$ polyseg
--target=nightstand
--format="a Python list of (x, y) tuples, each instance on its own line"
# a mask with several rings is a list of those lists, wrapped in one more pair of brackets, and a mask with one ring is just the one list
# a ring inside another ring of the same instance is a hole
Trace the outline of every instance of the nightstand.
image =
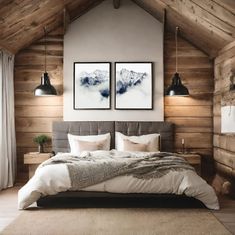
[(24, 164), (27, 164), (29, 167), (29, 179), (34, 175), (35, 171), (39, 165), (40, 164), (51, 157), (52, 155), (52, 153), (44, 153), (33, 152), (25, 154), (24, 155)]
[(195, 169), (198, 175), (201, 175), (201, 155), (196, 153), (178, 153), (179, 155), (189, 162), (189, 164), (193, 166)]

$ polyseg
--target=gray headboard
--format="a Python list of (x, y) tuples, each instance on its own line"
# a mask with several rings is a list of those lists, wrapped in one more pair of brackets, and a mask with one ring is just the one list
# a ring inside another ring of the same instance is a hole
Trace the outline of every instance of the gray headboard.
[(70, 149), (67, 136), (68, 133), (76, 135), (96, 135), (100, 134), (111, 133), (111, 146), (114, 146), (114, 133), (115, 135), (114, 126), (114, 122), (112, 121), (71, 121), (65, 122), (67, 121), (62, 121), (60, 122), (55, 122), (53, 123), (52, 132), (52, 147), (54, 152), (55, 150), (55, 153), (60, 152), (70, 152)]
[(115, 144), (115, 131), (118, 131), (126, 135), (139, 135), (155, 133), (160, 133), (161, 137), (161, 151), (173, 152), (173, 124), (168, 122), (142, 122), (116, 121), (118, 122), (112, 121), (61, 121), (59, 122), (54, 122), (53, 124), (52, 143), (53, 151), (58, 152), (69, 152), (70, 150), (67, 135), (69, 133), (76, 135), (93, 135), (104, 134), (110, 132), (111, 134), (111, 148), (114, 148)]

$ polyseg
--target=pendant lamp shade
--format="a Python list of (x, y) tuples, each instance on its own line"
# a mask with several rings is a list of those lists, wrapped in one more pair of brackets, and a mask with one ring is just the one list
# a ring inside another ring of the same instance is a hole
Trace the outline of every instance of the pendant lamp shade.
[(177, 26), (176, 29), (175, 33), (176, 51), (176, 71), (172, 79), (172, 82), (170, 86), (166, 89), (165, 94), (167, 96), (189, 96), (189, 92), (187, 88), (187, 87), (182, 84), (181, 79), (178, 72), (178, 42), (177, 37), (179, 28)]
[(51, 85), (50, 81), (49, 76), (46, 70), (47, 62), (46, 57), (47, 53), (46, 40), (46, 28), (44, 28), (45, 38), (45, 67), (45, 71), (42, 76), (41, 79), (41, 84), (35, 88), (34, 93), (35, 96), (53, 96), (57, 95), (56, 89)]
[(49, 77), (47, 72), (46, 72), (42, 75), (41, 80), (41, 84), (35, 88), (34, 93), (35, 96), (53, 96), (57, 95), (56, 89), (51, 85)]
[(189, 96), (189, 92), (187, 88), (187, 87), (184, 86), (181, 81), (180, 77), (178, 73), (175, 73), (172, 79), (172, 83), (171, 84), (166, 90), (166, 95), (171, 96)]

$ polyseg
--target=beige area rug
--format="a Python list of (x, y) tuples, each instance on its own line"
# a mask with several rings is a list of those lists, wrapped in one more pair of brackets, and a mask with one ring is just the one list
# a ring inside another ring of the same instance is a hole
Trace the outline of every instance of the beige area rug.
[(183, 234), (187, 235), (202, 234), (224, 235), (230, 233), (214, 216), (209, 210), (203, 209), (165, 209), (159, 208), (147, 209), (143, 208), (139, 209), (135, 208), (127, 209), (109, 209), (91, 208), (87, 209), (81, 208), (83, 209), (39, 209), (23, 211), (1, 234), (6, 235), (90, 235), (144, 235), (167, 234), (174, 234), (178, 235)]

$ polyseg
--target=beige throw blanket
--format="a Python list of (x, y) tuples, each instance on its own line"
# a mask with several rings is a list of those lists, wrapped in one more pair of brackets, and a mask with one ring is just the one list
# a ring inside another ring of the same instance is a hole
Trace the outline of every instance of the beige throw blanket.
[(67, 165), (72, 185), (71, 190), (80, 190), (83, 188), (108, 180), (117, 176), (126, 175), (132, 175), (135, 177), (142, 179), (158, 178), (166, 174), (170, 171), (195, 170), (194, 168), (187, 163), (184, 159), (174, 154), (162, 152), (161, 153), (127, 152), (122, 152), (114, 150), (109, 151), (105, 151), (83, 152), (80, 157), (75, 157), (70, 155), (66, 156), (65, 155), (61, 156), (59, 154), (43, 163), (41, 167), (51, 164), (65, 164)]

